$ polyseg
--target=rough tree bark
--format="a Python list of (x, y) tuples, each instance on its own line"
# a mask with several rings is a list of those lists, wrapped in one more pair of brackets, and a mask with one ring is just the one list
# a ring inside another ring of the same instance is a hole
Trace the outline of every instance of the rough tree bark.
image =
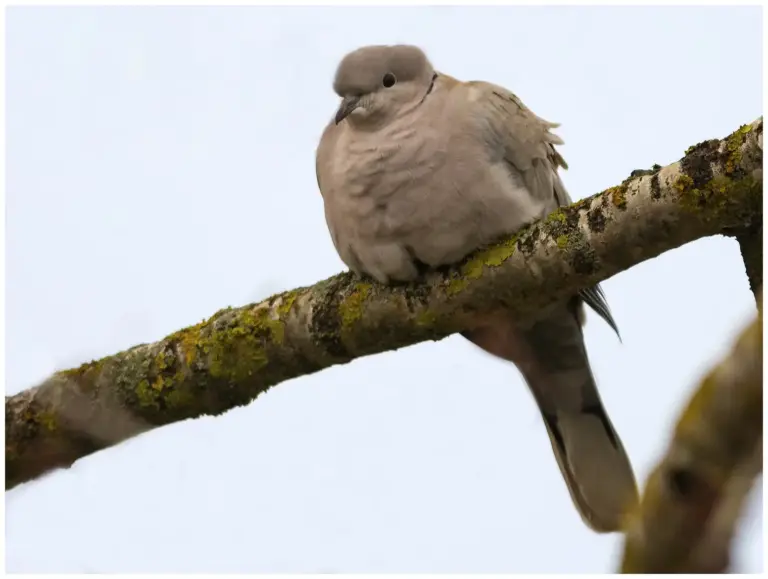
[(762, 215), (756, 223), (737, 234), (736, 238), (739, 244), (751, 290), (755, 294), (756, 300), (759, 291), (763, 284), (763, 263), (762, 265), (763, 246)]
[(762, 298), (758, 297), (758, 316), (742, 333), (728, 356), (705, 377), (682, 413), (666, 455), (647, 480), (639, 510), (629, 517), (622, 570), (627, 573), (721, 573), (728, 569), (731, 542), (746, 498), (762, 468), (763, 395), (762, 322)]
[(6, 489), (30, 479), (151, 428), (204, 414), (217, 414), (246, 403), (277, 383), (362, 357), (428, 340), (438, 340), (472, 325), (477, 316), (502, 306), (524, 319), (534, 316), (542, 307), (664, 252), (705, 236), (743, 232), (762, 220), (762, 118), (720, 140), (707, 141), (690, 148), (680, 162), (635, 173), (622, 184), (560, 210), (441, 272), (432, 272), (420, 283), (388, 288), (345, 272), (307, 288), (284, 292), (257, 304), (221, 310), (204, 322), (179, 331), (155, 343), (139, 345), (120, 353), (57, 373), (38, 386), (6, 398)]
[[(758, 291), (763, 287), (763, 265), (762, 261), (763, 249), (763, 229), (762, 210), (748, 227), (743, 229), (736, 234), (736, 238), (739, 244), (751, 290), (758, 299)], [(757, 144), (762, 152), (762, 133), (757, 135)]]

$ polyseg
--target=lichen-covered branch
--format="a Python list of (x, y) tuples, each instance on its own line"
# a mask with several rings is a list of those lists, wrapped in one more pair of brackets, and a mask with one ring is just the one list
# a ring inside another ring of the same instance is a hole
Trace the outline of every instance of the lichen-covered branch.
[(628, 523), (622, 571), (628, 573), (714, 573), (727, 571), (731, 543), (744, 501), (762, 469), (762, 427), (763, 423), (762, 298), (758, 298), (758, 315), (740, 336), (729, 356), (706, 376), (681, 415), (665, 457), (649, 477), (638, 512), (631, 516)]
[(216, 414), (247, 403), (275, 384), (364, 356), (444, 337), (469, 328), (482, 316), (501, 306), (525, 320), (547, 305), (646, 260), (702, 237), (746, 228), (762, 216), (762, 118), (721, 140), (707, 141), (689, 149), (681, 162), (634, 173), (624, 183), (560, 210), (488, 248), (480, 250), (449, 270), (431, 273), (420, 283), (388, 288), (346, 272), (311, 286), (278, 294), (258, 304), (221, 310), (204, 322), (179, 331), (158, 342), (144, 345), (56, 374), (37, 387), (6, 399), (6, 489), (147, 429), (204, 414)]
[[(760, 202), (760, 210), (756, 218), (748, 227), (736, 232), (735, 236), (739, 244), (747, 275), (751, 290), (757, 299), (758, 295), (758, 291), (763, 285), (763, 231), (762, 208), (762, 196)], [(757, 144), (761, 152), (763, 147), (762, 134), (757, 136)]]

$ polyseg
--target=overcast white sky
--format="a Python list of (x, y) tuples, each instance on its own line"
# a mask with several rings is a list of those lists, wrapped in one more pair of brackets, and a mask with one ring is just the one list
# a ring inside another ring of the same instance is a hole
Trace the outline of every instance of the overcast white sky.
[[(7, 393), (33, 386), (53, 371), (154, 340), (230, 305), (242, 305), (281, 290), (314, 283), (344, 269), (328, 237), (314, 171), (314, 146), (338, 102), (330, 87), (335, 66), (344, 53), (363, 44), (407, 42), (422, 45), (437, 68), (461, 79), (494, 81), (516, 92), (538, 115), (562, 123), (563, 154), (572, 168), (563, 177), (576, 200), (618, 183), (634, 169), (676, 161), (689, 145), (726, 134), (761, 115), (761, 8), (498, 7), (494, 8), (11, 8), (7, 14)], [(615, 569), (621, 538), (588, 532), (572, 507), (537, 409), (515, 368), (454, 337), (368, 358), (279, 385), (246, 408), (157, 430), (6, 493), (8, 572), (597, 572)], [(602, 395), (642, 480), (663, 451), (674, 419), (701, 374), (723, 353), (755, 309), (736, 242), (715, 237), (691, 244), (608, 280), (604, 286), (624, 340), (623, 346), (593, 314), (585, 334)], [(735, 551), (739, 571), (762, 570), (762, 491), (754, 494)]]

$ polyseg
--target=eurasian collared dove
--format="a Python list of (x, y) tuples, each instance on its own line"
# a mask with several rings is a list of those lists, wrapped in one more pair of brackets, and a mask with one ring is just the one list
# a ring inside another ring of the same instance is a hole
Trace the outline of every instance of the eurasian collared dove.
[[(341, 258), (351, 270), (385, 283), (414, 280), (423, 269), (456, 262), (474, 250), (571, 202), (557, 171), (567, 165), (553, 146), (563, 141), (549, 130), (558, 126), (536, 116), (511, 92), (487, 82), (463, 82), (435, 70), (421, 49), (412, 46), (367, 46), (345, 55), (337, 70), (333, 88), (342, 100), (337, 112), (324, 131), (316, 153), (317, 178), (332, 239)], [(623, 515), (637, 500), (637, 487), (629, 458), (602, 405), (590, 367), (582, 333), (583, 303), (587, 303), (616, 330), (616, 326), (599, 285), (547, 310), (536, 322), (522, 326), (509, 316), (497, 315), (462, 335), (484, 350), (514, 363), (523, 375), (541, 411), (555, 455), (573, 501), (586, 525), (600, 533), (620, 530)]]

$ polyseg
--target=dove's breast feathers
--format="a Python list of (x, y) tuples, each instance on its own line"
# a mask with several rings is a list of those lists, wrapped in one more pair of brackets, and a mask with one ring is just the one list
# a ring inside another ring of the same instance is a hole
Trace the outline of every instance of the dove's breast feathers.
[(324, 198), (326, 217), (334, 243), (342, 259), (351, 269), (368, 273), (384, 281), (392, 279), (411, 279), (417, 275), (415, 260), (433, 266), (457, 261), (472, 250), (541, 216), (556, 206), (553, 194), (546, 200), (536, 199), (528, 192), (523, 174), (507, 160), (501, 138), (506, 130), (492, 126), (498, 119), (483, 108), (488, 90), (473, 83), (460, 83), (448, 77), (440, 77), (434, 91), (416, 109), (375, 131), (359, 131), (346, 122), (327, 126), (317, 153), (318, 182)]

